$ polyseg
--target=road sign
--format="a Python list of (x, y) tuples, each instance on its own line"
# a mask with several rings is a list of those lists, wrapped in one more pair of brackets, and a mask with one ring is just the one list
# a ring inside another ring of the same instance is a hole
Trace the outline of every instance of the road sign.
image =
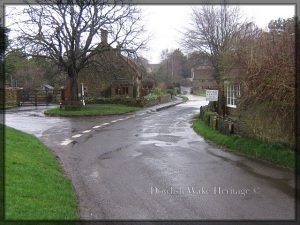
[(218, 90), (206, 90), (206, 101), (218, 101)]

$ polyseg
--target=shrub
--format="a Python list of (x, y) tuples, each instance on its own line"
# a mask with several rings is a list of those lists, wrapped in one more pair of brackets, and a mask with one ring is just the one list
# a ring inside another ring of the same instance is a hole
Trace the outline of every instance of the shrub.
[(152, 89), (155, 85), (155, 83), (153, 79), (149, 78), (146, 78), (142, 80), (142, 84), (143, 88), (145, 88)]
[(167, 89), (173, 89), (174, 87), (173, 83), (169, 82), (167, 82), (166, 85)]
[(159, 97), (159, 96), (163, 95), (163, 91), (158, 87), (154, 89), (153, 93)]
[(154, 93), (151, 93), (146, 96), (144, 96), (144, 99), (149, 100), (155, 100), (159, 98), (159, 96), (158, 95)]
[(176, 82), (178, 83), (175, 83), (175, 87), (180, 88), (181, 84), (180, 86), (180, 83)]
[(165, 92), (170, 94), (173, 95), (175, 94), (174, 90), (170, 89), (169, 89)]
[(140, 99), (128, 98), (121, 98), (115, 97), (117, 98), (112, 98), (94, 97), (90, 97), (85, 99), (86, 104), (119, 104), (136, 107), (140, 107), (142, 106), (141, 101)]

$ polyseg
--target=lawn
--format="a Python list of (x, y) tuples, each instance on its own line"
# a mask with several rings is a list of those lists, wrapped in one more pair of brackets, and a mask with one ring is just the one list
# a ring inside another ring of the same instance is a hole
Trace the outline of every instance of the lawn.
[(61, 165), (56, 160), (50, 150), (35, 137), (5, 126), (5, 220), (74, 220), (78, 219), (77, 210), (77, 200), (70, 181), (63, 174)]
[(276, 144), (271, 144), (241, 136), (235, 135), (225, 135), (208, 127), (203, 120), (195, 119), (193, 122), (193, 128), (195, 131), (206, 139), (211, 141), (215, 143), (220, 146), (226, 147), (228, 150), (244, 154), (250, 156), (269, 161), (273, 163), (287, 168), (294, 169), (295, 167), (295, 152), (289, 149), (284, 148), (282, 145)]
[(142, 109), (141, 107), (134, 107), (118, 104), (89, 104), (87, 105), (82, 107), (81, 110), (68, 110), (62, 109), (61, 111), (59, 107), (52, 109), (46, 111), (45, 114), (51, 116), (94, 116), (111, 115), (115, 115), (122, 114), (135, 111)]

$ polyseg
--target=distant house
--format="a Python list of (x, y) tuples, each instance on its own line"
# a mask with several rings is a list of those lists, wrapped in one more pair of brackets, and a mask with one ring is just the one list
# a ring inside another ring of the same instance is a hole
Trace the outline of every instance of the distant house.
[(211, 87), (216, 85), (217, 83), (213, 75), (215, 71), (214, 67), (210, 65), (203, 65), (191, 69), (192, 79), (192, 90), (194, 94), (198, 94), (202, 92), (205, 92), (206, 89), (210, 89)]
[(88, 96), (115, 97), (127, 97), (134, 98), (140, 96), (141, 82), (142, 76), (139, 67), (131, 60), (123, 56), (118, 49), (118, 47), (114, 48), (110, 46), (107, 42), (107, 30), (101, 30), (101, 42), (95, 50), (101, 50), (102, 53), (98, 54), (93, 57), (93, 62), (92, 66), (81, 71), (78, 78), (78, 83), (82, 83), (85, 88), (85, 95)]

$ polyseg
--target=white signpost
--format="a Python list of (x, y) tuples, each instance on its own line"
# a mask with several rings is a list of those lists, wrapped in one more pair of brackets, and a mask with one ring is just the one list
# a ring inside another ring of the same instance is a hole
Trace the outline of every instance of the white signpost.
[(218, 90), (206, 90), (206, 101), (218, 101)]
[(84, 90), (83, 83), (81, 83), (81, 93), (82, 101), (82, 105), (85, 106), (84, 94)]

